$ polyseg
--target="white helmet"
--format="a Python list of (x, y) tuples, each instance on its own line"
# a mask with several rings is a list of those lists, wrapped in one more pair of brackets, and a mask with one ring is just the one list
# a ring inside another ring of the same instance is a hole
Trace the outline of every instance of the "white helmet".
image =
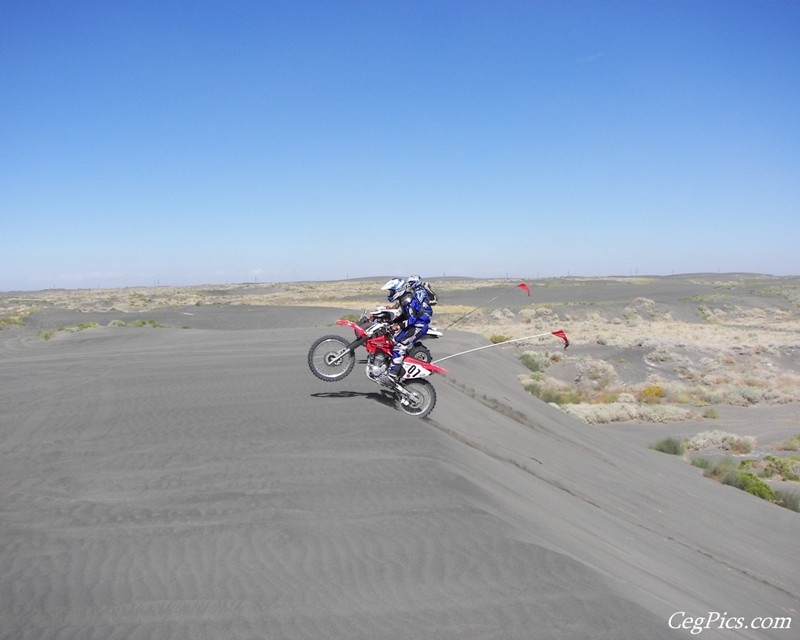
[(417, 275), (411, 275), (413, 276), (409, 276), (408, 280), (407, 280), (409, 288), (415, 288), (421, 284), (422, 280), (421, 276)]
[(395, 302), (405, 293), (406, 287), (405, 281), (401, 278), (393, 278), (384, 284), (380, 289), (389, 291), (388, 298), (389, 302)]

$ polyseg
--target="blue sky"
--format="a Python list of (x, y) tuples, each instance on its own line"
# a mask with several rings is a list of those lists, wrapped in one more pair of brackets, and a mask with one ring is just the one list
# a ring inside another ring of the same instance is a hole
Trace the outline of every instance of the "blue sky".
[(0, 290), (314, 280), (392, 274), (539, 277), (746, 271), (781, 275), (800, 274), (800, 3), (793, 0), (529, 1), (494, 0), (248, 1), (3, 1), (0, 5)]

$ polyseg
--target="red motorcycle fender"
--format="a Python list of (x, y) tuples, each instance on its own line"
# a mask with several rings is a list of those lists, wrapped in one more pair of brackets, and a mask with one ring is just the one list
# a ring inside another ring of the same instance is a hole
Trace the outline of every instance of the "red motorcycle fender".
[(363, 337), (366, 333), (362, 327), (355, 323), (351, 321), (343, 319), (337, 319), (337, 324), (349, 327), (353, 329), (359, 337)]
[(406, 357), (403, 362), (406, 364), (416, 364), (416, 365), (433, 372), (443, 373), (447, 373), (449, 371), (444, 368), (434, 364), (428, 362), (424, 362), (410, 357)]

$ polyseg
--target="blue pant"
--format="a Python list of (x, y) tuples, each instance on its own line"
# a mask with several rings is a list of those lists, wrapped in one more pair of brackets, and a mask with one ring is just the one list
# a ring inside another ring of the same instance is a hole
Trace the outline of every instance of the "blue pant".
[(390, 367), (390, 372), (396, 372), (401, 365), (406, 352), (414, 343), (422, 338), (427, 332), (429, 327), (430, 319), (426, 317), (416, 318), (415, 324), (409, 326), (399, 332), (394, 339), (394, 349), (392, 355), (392, 363)]

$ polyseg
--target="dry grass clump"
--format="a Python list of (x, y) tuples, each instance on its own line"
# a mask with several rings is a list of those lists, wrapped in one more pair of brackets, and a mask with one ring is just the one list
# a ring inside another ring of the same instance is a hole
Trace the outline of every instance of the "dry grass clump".
[(108, 326), (115, 327), (130, 327), (139, 328), (143, 327), (164, 328), (166, 326), (152, 319), (147, 320), (139, 319), (130, 321), (116, 320), (111, 321)]
[(24, 326), (27, 315), (9, 315), (7, 316), (0, 316), (0, 330), (4, 329), (11, 326)]
[(0, 330), (15, 326), (24, 326), (31, 315), (42, 308), (36, 299), (18, 298), (7, 298), (5, 299), (0, 299)]
[(53, 338), (57, 333), (74, 333), (85, 330), (95, 328), (99, 325), (95, 322), (89, 322), (71, 326), (59, 327), (58, 329), (46, 331), (41, 331), (37, 332), (37, 335), (47, 341)]
[(602, 424), (634, 420), (656, 423), (668, 423), (691, 419), (695, 416), (690, 410), (679, 406), (667, 405), (652, 405), (640, 403), (613, 402), (605, 404), (566, 404), (559, 407), (566, 413), (589, 424)]
[(800, 450), (800, 434), (798, 434), (788, 439), (779, 445), (779, 450), (791, 451), (795, 451)]
[(683, 442), (673, 437), (667, 437), (648, 447), (654, 450), (671, 455), (682, 455), (685, 451), (685, 446)]

